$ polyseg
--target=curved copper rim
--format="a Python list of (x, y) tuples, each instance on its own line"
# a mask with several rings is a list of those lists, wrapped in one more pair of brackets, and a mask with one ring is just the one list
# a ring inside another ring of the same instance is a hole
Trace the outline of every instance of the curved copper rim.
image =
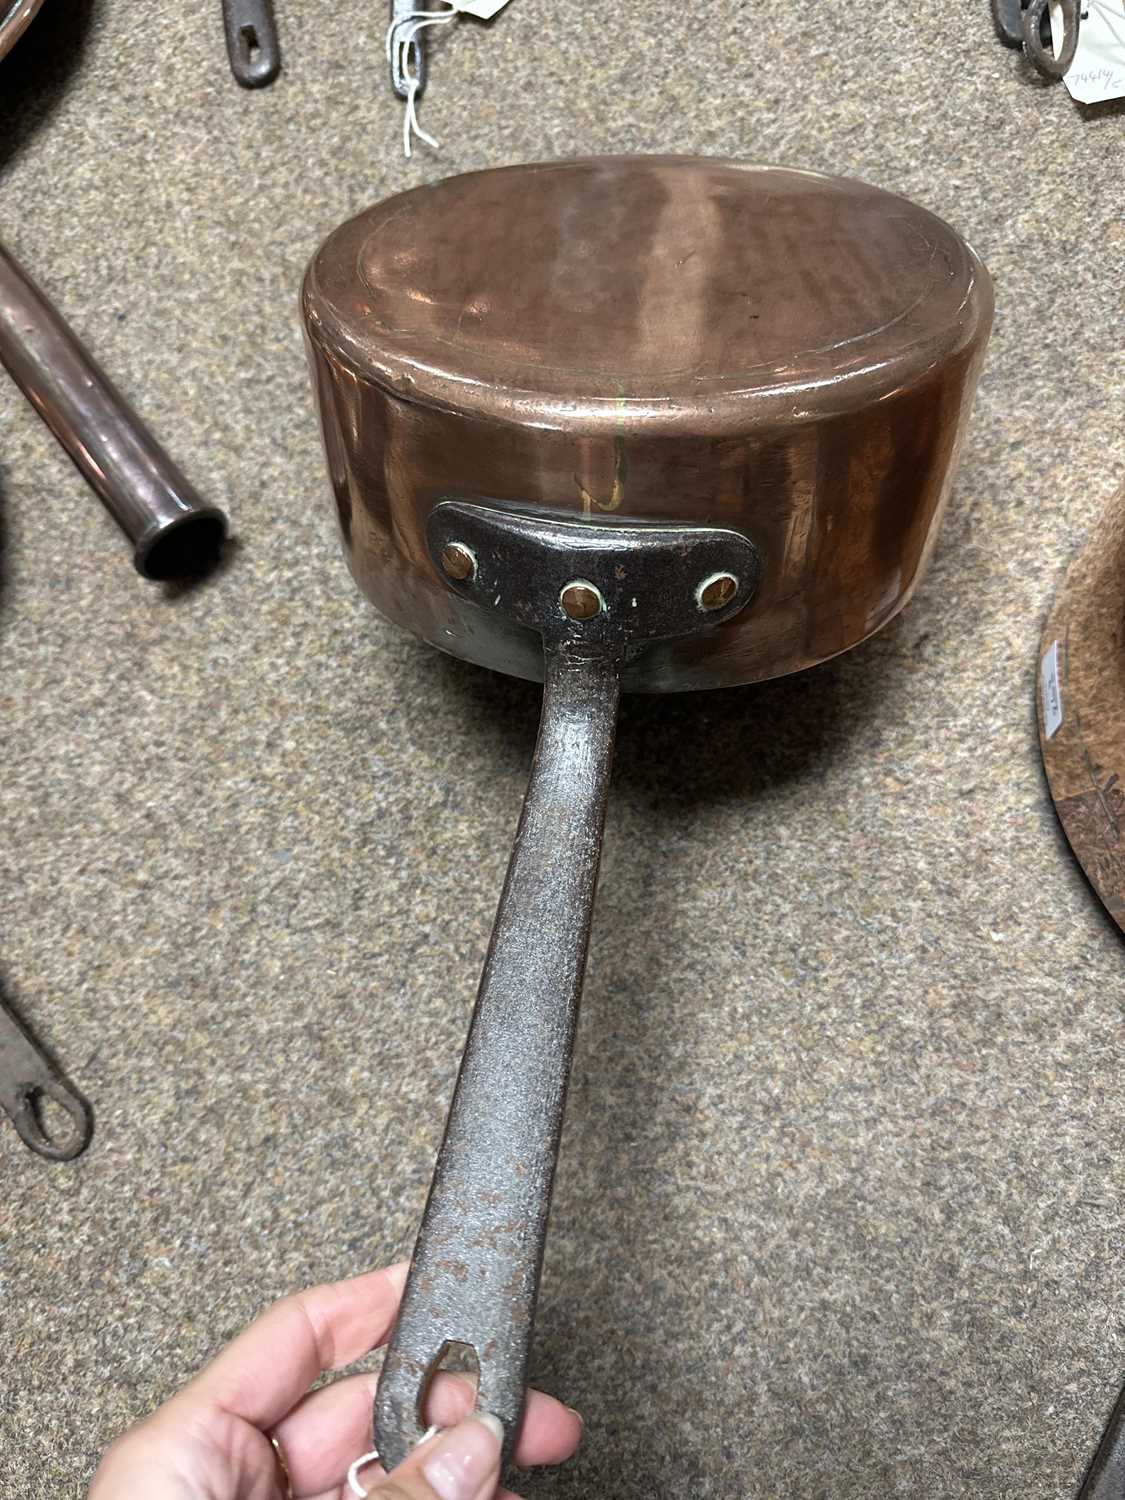
[[(320, 278), (322, 256), (338, 243), (348, 260), (358, 256), (372, 212), (387, 213), (399, 200), (440, 187), (440, 183), (394, 194), (337, 227), (309, 262), (302, 285), (301, 304), (307, 328), (353, 376), (422, 407), (453, 412), (506, 425), (565, 428), (592, 436), (617, 430), (621, 405), (613, 395), (575, 399), (509, 384), (495, 385), (484, 396), (478, 386), (468, 403), (456, 378), (437, 378), (424, 390), (393, 354), (376, 353), (367, 341), (357, 338), (355, 325)], [(808, 385), (773, 379), (746, 388), (716, 392), (709, 403), (704, 436), (719, 436), (743, 430), (747, 423), (789, 425), (799, 416), (814, 418), (849, 414), (897, 392), (923, 385), (934, 369), (939, 352), (923, 344), (895, 358), (876, 378), (840, 382), (827, 391), (818, 381)], [(961, 257), (965, 289), (956, 319), (958, 336), (954, 344), (942, 343), (941, 356), (955, 355), (972, 346), (991, 325), (995, 300), (989, 273), (972, 247), (941, 218), (910, 202), (911, 213), (923, 213)], [(629, 399), (629, 420), (635, 430), (698, 435), (700, 416), (697, 403), (647, 402), (641, 397)], [(646, 156), (575, 157), (558, 161), (517, 163), (458, 176), (468, 177), (533, 171), (550, 172), (595, 162), (644, 161), (691, 164), (691, 155), (657, 153)], [(737, 158), (701, 158), (711, 165), (749, 172), (799, 176), (828, 184), (848, 181), (826, 173)], [(857, 184), (891, 203), (909, 200), (857, 180)]]
[(1125, 932), (1125, 487), (1114, 496), (1082, 550), (1068, 568), (1065, 581), (1052, 606), (1041, 640), (1036, 679), (1037, 721), (1045, 771), (1061, 827), (1080, 866), (1115, 923)]
[(14, 0), (14, 4), (10, 5), (6, 14), (0, 15), (0, 59), (2, 59), (20, 37), (42, 5), (43, 0)]

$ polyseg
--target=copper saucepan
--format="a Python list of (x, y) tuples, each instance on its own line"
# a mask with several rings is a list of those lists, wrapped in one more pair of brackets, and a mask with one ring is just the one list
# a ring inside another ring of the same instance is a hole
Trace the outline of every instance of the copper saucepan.
[(719, 160), (645, 157), (580, 160), (468, 174), (392, 197), (335, 230), (309, 266), (302, 301), (328, 461), (347, 556), (357, 583), (385, 616), (447, 652), (502, 671), (545, 680), (543, 717), (527, 794), (461, 1068), (400, 1315), (375, 1402), (375, 1444), (390, 1468), (418, 1437), (426, 1383), (452, 1346), (469, 1346), (479, 1366), (478, 1404), (502, 1418), (510, 1451), (521, 1419), (526, 1363), (596, 878), (619, 689), (664, 691), (743, 684), (808, 667), (859, 643), (902, 609), (918, 581), (944, 504), (992, 320), (991, 281), (977, 256), (947, 224), (911, 202), (856, 181)]

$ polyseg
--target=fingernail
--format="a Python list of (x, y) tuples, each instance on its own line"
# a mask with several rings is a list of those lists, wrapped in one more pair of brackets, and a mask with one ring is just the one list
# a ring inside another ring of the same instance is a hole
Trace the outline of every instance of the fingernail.
[(422, 1466), (423, 1475), (440, 1500), (475, 1500), (485, 1482), (497, 1469), (504, 1432), (499, 1421), (489, 1413), (476, 1413), (473, 1417), (444, 1433), (434, 1445)]
[(566, 1409), (571, 1414), (578, 1420), (580, 1426), (584, 1431), (584, 1418), (581, 1413), (575, 1408), (567, 1406)]

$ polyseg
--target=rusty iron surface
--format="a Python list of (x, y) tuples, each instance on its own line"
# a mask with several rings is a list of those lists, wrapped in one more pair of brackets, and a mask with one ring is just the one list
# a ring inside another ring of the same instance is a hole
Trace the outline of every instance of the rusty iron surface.
[[(452, 552), (472, 567), (449, 582), (482, 613), (499, 610), (540, 634), (546, 659), (546, 688), (531, 775), (447, 1125), (397, 1322), (381, 1376), (375, 1404), (375, 1445), (388, 1469), (404, 1458), (425, 1427), (422, 1409), (428, 1380), (451, 1346), (472, 1348), (479, 1368), (478, 1405), (501, 1419), (509, 1457), (520, 1426), (528, 1357), (598, 869), (622, 664), (629, 654), (670, 635), (705, 633), (746, 606), (757, 584), (759, 560), (750, 541), (722, 529), (564, 521), (486, 504), (446, 502), (435, 508), (426, 531), (430, 555), (438, 564)], [(577, 577), (599, 607), (576, 618), (562, 600)], [(710, 608), (701, 601), (706, 585), (720, 571), (735, 582), (724, 603)]]

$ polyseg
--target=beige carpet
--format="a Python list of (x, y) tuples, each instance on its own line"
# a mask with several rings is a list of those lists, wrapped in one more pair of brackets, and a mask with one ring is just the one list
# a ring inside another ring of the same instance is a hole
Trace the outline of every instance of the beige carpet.
[(1031, 701), (1039, 626), (1063, 566), (1125, 471), (1121, 108), (1079, 109), (994, 41), (987, 7), (647, 5), (514, 0), (491, 28), (465, 23), (438, 47), (422, 118), (444, 148), (401, 160), (399, 108), (385, 83), (380, 6), (276, 0), (286, 69), (273, 89), (248, 95), (229, 77), (218, 3), (51, 0), (0, 71), (0, 236), (38, 276), (205, 493), (228, 509), (237, 541), (224, 572), (189, 593), (141, 582), (112, 524), (11, 383), (0, 379), (3, 987), (97, 1109), (94, 1145), (70, 1166), (34, 1159), (0, 1119), (0, 1495), (78, 1496), (108, 1439), (176, 1387), (271, 1297), (400, 1256), (413, 1240), (518, 809), (537, 713), (536, 690), (445, 660), (382, 624), (354, 590), (337, 549), (295, 306), (302, 267), (328, 229), (375, 197), (464, 168), (567, 154), (676, 148), (852, 173), (916, 198), (967, 234), (997, 278), (997, 327), (953, 501), (932, 569), (912, 608), (877, 640), (813, 674), (738, 693), (625, 703), (600, 900), (533, 1358), (534, 1378), (586, 1412), (586, 1443), (575, 1462), (525, 1482), (527, 1497), (1059, 1497), (1072, 1494), (1125, 1372), (1123, 948), (1061, 843), (1041, 776)]

